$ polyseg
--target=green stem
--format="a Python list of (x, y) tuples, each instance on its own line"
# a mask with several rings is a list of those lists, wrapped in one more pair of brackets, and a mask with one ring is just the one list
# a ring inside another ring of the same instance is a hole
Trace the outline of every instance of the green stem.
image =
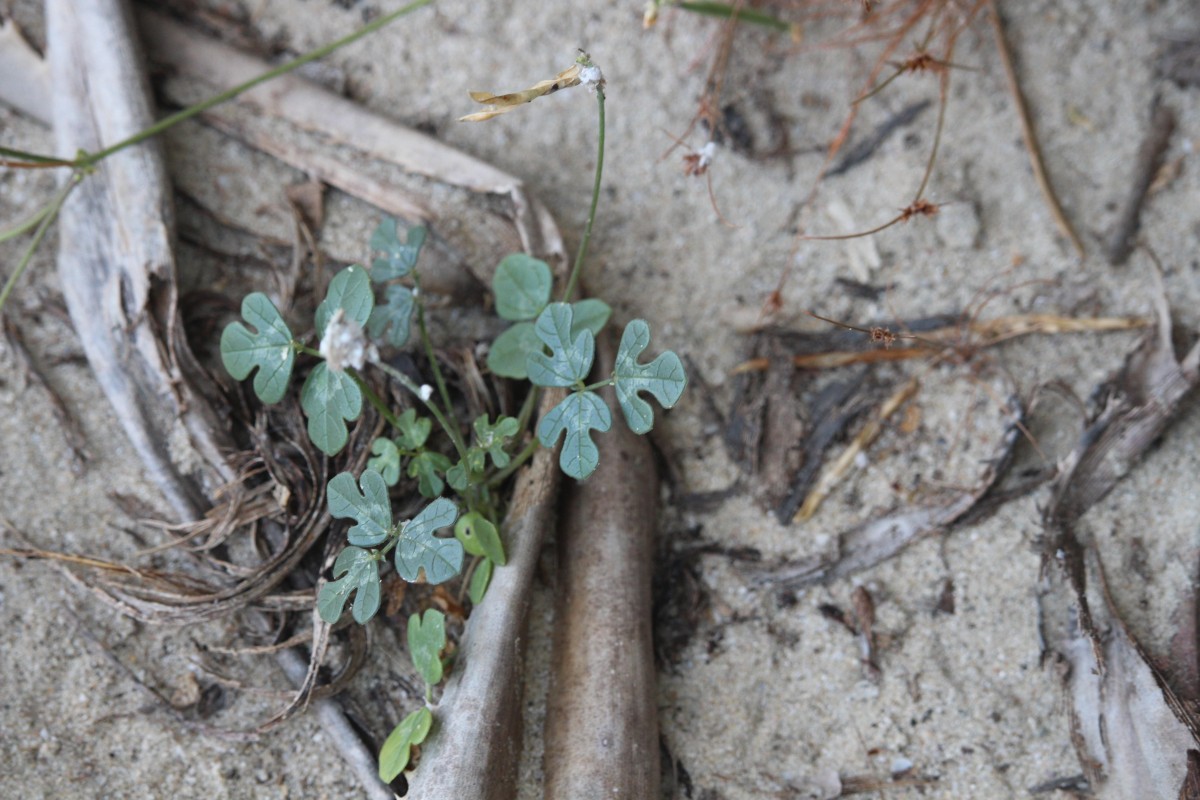
[(58, 157), (29, 152), (11, 148), (0, 147), (0, 166), (19, 168), (39, 168), (73, 166), (73, 162)]
[(80, 173), (74, 173), (52, 199), (40, 221), (29, 245), (24, 252), (14, 271), (0, 290), (0, 310), (1, 312), (16, 284), (26, 269), (45, 235), (56, 218), (68, 195), (82, 177)]
[(24, 220), (15, 224), (14, 226), (0, 233), (0, 243), (16, 237), (36, 227), (45, 217), (49, 213), (53, 200), (52, 198), (52, 202), (44, 206)]
[(139, 143), (160, 133), (215, 106), (234, 98), (248, 90), (323, 57), (376, 31), (397, 19), (433, 2), (433, 0), (414, 0), (396, 11), (381, 17), (353, 33), (308, 53), (240, 85), (218, 94), (198, 104), (182, 110), (163, 119), (149, 127), (96, 153), (83, 155), (73, 164), (78, 167), (91, 166), (116, 152)]
[(604, 160), (606, 127), (605, 120), (605, 95), (603, 87), (598, 87), (596, 93), (598, 104), (598, 149), (593, 190), (589, 212), (584, 231), (568, 282), (562, 296), (563, 302), (569, 302), (578, 282), (586, 256), (596, 215), (600, 192)]
[(493, 474), (486, 482), (486, 486), (495, 487), (499, 485), (529, 460), (540, 447), (540, 442), (535, 434), (522, 451), (512, 458), (507, 466)]
[(423, 295), (420, 291), (419, 275), (415, 269), (412, 273), (414, 284), (418, 326), (424, 349), (428, 358), (437, 388), (443, 404), (448, 412), (453, 408), (448, 389), (440, 369), (426, 325), (424, 310)]
[(700, 15), (732, 20), (736, 22), (744, 22), (758, 25), (769, 28), (777, 32), (788, 33), (793, 29), (791, 24), (765, 13), (749, 8), (738, 7), (724, 3), (683, 0), (674, 4), (679, 8)]
[(446, 417), (433, 401), (422, 396), (421, 389), (406, 375), (386, 363), (379, 361), (374, 364), (399, 383), (418, 398), (427, 408), (450, 438), (460, 458), (465, 462), (467, 448), (457, 428), (451, 425)]
[(581, 391), (593, 391), (608, 386), (614, 385), (616, 382), (614, 378), (610, 378), (591, 384), (582, 387)]
[(398, 431), (403, 431), (398, 419), (385, 403), (355, 370), (348, 368), (347, 372), (355, 382), (369, 402), (383, 418), (386, 422)]

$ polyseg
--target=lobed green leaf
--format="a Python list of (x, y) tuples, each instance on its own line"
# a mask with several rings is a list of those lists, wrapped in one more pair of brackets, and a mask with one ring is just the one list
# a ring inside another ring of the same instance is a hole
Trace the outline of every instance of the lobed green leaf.
[(606, 324), (611, 316), (612, 310), (610, 306), (601, 300), (593, 298), (589, 298), (572, 303), (573, 317), (572, 336), (577, 335), (580, 330), (587, 329), (595, 336), (599, 334)]
[(427, 583), (438, 584), (450, 579), (461, 571), (463, 558), (463, 546), (455, 539), (444, 539), (432, 535), (435, 530), (453, 525), (459, 513), (453, 502), (443, 498), (435, 500), (415, 518), (402, 527), (396, 549), (395, 561), (398, 574), (406, 581), (415, 582), (423, 569)]
[(231, 376), (240, 381), (248, 377), (251, 372), (257, 369), (253, 384), (254, 392), (264, 403), (271, 404), (280, 401), (286, 392), (295, 359), (292, 334), (276, 307), (265, 294), (254, 292), (242, 299), (241, 316), (256, 329), (254, 333), (239, 322), (232, 322), (222, 332), (220, 347), (223, 364)]
[(327, 455), (336, 455), (344, 446), (348, 438), (346, 422), (356, 420), (362, 411), (362, 396), (360, 388), (347, 372), (331, 370), (326, 362), (321, 362), (310, 373), (301, 390), (301, 405), (308, 418), (308, 433), (314, 444)]
[(502, 259), (493, 276), (493, 290), (498, 315), (504, 319), (515, 322), (535, 319), (550, 301), (553, 279), (551, 269), (545, 262), (522, 253), (514, 253)]
[(318, 307), (315, 313), (315, 321), (318, 339), (323, 337), (327, 326), (335, 311), (340, 308), (344, 311), (345, 318), (365, 327), (371, 315), (374, 304), (374, 295), (366, 269), (353, 264), (340, 271), (331, 281), (325, 299)]
[(417, 417), (416, 409), (410, 408), (403, 412), (397, 420), (400, 433), (397, 444), (403, 449), (411, 453), (416, 451), (423, 447), (432, 430), (432, 422), (429, 418)]
[(446, 647), (445, 618), (439, 610), (427, 609), (422, 617), (416, 613), (412, 614), (408, 622), (407, 637), (410, 654), (415, 668), (429, 686), (435, 686), (441, 682), (443, 675), (442, 650)]
[(549, 387), (570, 387), (583, 380), (590, 371), (594, 356), (594, 336), (589, 329), (573, 333), (573, 311), (570, 305), (565, 303), (551, 303), (539, 316), (535, 324), (535, 331), (538, 337), (551, 351), (549, 356), (540, 351), (528, 354), (526, 366), (529, 378), (535, 385)]
[(373, 455), (367, 462), (367, 468), (380, 473), (388, 487), (394, 486), (398, 483), (401, 472), (401, 454), (395, 442), (385, 437), (377, 437), (372, 444), (371, 451)]
[(386, 335), (387, 342), (394, 347), (400, 348), (406, 344), (410, 336), (412, 315), (415, 305), (415, 296), (410, 288), (400, 285), (388, 286), (385, 292), (385, 304), (375, 308), (371, 313), (366, 326), (368, 333), (373, 337), (378, 338)]
[(536, 333), (533, 322), (519, 322), (502, 332), (490, 346), (487, 358), (487, 364), (492, 373), (504, 377), (522, 380), (528, 378), (526, 362), (530, 354), (541, 351), (543, 346)]
[(431, 730), (433, 721), (432, 713), (428, 707), (423, 707), (407, 715), (385, 740), (379, 755), (379, 777), (385, 784), (389, 784), (407, 768), (410, 761), (412, 747), (423, 743)]
[(427, 232), (423, 226), (415, 226), (408, 229), (405, 243), (399, 240), (396, 220), (388, 218), (383, 220), (373, 233), (370, 242), (372, 250), (382, 252), (384, 256), (373, 261), (371, 276), (375, 282), (384, 282), (408, 275), (415, 266), (421, 249), (425, 241)]
[(553, 447), (562, 432), (566, 434), (560, 458), (560, 466), (567, 475), (582, 480), (589, 476), (598, 465), (599, 452), (590, 435), (590, 430), (607, 431), (611, 426), (611, 415), (607, 406), (596, 393), (588, 391), (571, 393), (540, 421), (537, 432), (538, 438), (545, 447)]
[[(477, 448), (491, 457), (494, 465), (498, 468), (504, 468), (510, 461), (510, 456), (504, 448), (507, 442), (519, 432), (519, 422), (515, 417), (499, 416), (494, 424), (489, 423), (486, 414), (475, 419), (473, 425)], [(479, 471), (484, 467), (480, 463)]]
[(644, 391), (653, 395), (664, 408), (672, 408), (684, 392), (687, 381), (683, 365), (679, 357), (671, 351), (666, 351), (647, 364), (639, 364), (637, 358), (649, 345), (650, 333), (648, 324), (642, 320), (633, 320), (625, 328), (618, 348), (613, 377), (617, 398), (628, 426), (637, 434), (643, 434), (652, 429), (654, 420), (652, 407), (637, 394)]
[(438, 497), (444, 489), (444, 483), (442, 477), (452, 466), (450, 459), (440, 453), (432, 451), (422, 451), (414, 456), (410, 461), (407, 472), (410, 477), (418, 478), (418, 490), (421, 495), (428, 498)]
[(379, 560), (374, 553), (357, 547), (347, 547), (338, 555), (333, 567), (334, 581), (325, 583), (318, 594), (317, 605), (319, 616), (328, 624), (335, 624), (342, 613), (346, 600), (352, 592), (357, 592), (352, 607), (352, 617), (360, 624), (368, 622), (377, 612), (381, 601), (381, 587), (378, 569)]
[(329, 481), (327, 488), (327, 499), (330, 516), (339, 519), (353, 519), (358, 523), (348, 531), (348, 538), (351, 544), (363, 547), (370, 547), (382, 544), (391, 534), (393, 527), (392, 514), (387, 484), (383, 476), (372, 469), (367, 469), (360, 478), (361, 492), (351, 473), (345, 472), (339, 474)]

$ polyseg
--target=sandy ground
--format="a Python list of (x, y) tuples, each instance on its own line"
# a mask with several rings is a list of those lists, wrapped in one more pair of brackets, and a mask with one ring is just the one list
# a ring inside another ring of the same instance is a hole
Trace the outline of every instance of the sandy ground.
[[(812, 209), (796, 217), (829, 141), (871, 62), (867, 56), (827, 50), (798, 55), (764, 33), (744, 30), (737, 39), (725, 94), (754, 141), (750, 152), (719, 148), (710, 175), (725, 225), (715, 216), (703, 180), (683, 175), (679, 156), (662, 157), (691, 119), (714, 46), (712, 22), (666, 13), (655, 31), (642, 31), (638, 3), (441, 2), (330, 59), (353, 98), (520, 176), (553, 209), (571, 245), (584, 220), (595, 155), (594, 105), (582, 89), (563, 93), (482, 126), (454, 122), (472, 109), (467, 89), (512, 90), (554, 75), (584, 47), (604, 69), (610, 91), (605, 189), (586, 279), (626, 319), (642, 316), (654, 326), (654, 347), (672, 347), (693, 364), (692, 387), (655, 436), (676, 477), (663, 512), (663, 553), (676, 555), (701, 545), (755, 548), (767, 564), (828, 551), (838, 531), (941, 489), (975, 484), (1004, 427), (1004, 397), (1056, 379), (1082, 397), (1119, 364), (1137, 337), (1132, 333), (1028, 339), (1000, 348), (972, 365), (886, 367), (870, 373), (885, 388), (920, 372), (923, 384), (904, 425), (893, 423), (811, 522), (783, 527), (765, 504), (775, 488), (760, 474), (744, 474), (721, 442), (734, 391), (730, 371), (748, 356), (748, 339), (735, 331), (754, 319), (792, 255), (798, 224), (818, 233), (872, 227), (911, 201), (933, 139), (934, 108), (887, 140), (867, 163), (825, 183)], [(677, 762), (672, 796), (708, 800), (816, 796), (835, 774), (887, 780), (894, 770), (930, 780), (921, 786), (895, 784), (874, 797), (1013, 798), (1046, 781), (1079, 773), (1053, 659), (1044, 664), (1038, 625), (1039, 557), (1034, 548), (1044, 494), (1034, 493), (977, 524), (920, 543), (889, 562), (851, 579), (787, 594), (751, 580), (747, 564), (714, 552), (693, 558), (691, 635), (676, 641), (659, 677), (663, 744)], [(982, 315), (1038, 312), (1084, 315), (1149, 315), (1153, 281), (1143, 256), (1112, 268), (1101, 257), (1103, 237), (1123, 201), (1155, 93), (1176, 110), (1180, 123), (1167, 157), (1184, 168), (1147, 203), (1142, 229), (1165, 263), (1168, 295), (1183, 327), (1200, 328), (1199, 177), (1191, 152), (1200, 132), (1200, 95), (1155, 78), (1154, 61), (1167, 35), (1200, 27), (1193, 3), (1141, 0), (1076, 7), (1046, 2), (1007, 4), (1011, 39), (1052, 178), (1090, 253), (1080, 262), (1055, 227), (1035, 187), (989, 29), (982, 19), (962, 37), (955, 60), (975, 69), (955, 74), (930, 199), (953, 203), (934, 221), (916, 220), (868, 240), (803, 243), (782, 296), (781, 325), (823, 330), (804, 310), (860, 324), (971, 308), (983, 290), (1009, 288)], [(170, 697), (198, 676), (195, 641), (219, 641), (225, 629), (150, 630), (111, 613), (46, 565), (3, 558), (0, 569), (0, 795), (27, 797), (355, 797), (354, 782), (308, 718), (251, 743), (184, 731), (102, 653), (101, 642), (147, 684)], [(10, 352), (0, 358), (0, 488), (4, 520), (39, 546), (111, 558), (128, 556), (140, 546), (113, 491), (162, 510), (87, 370), (70, 327), (52, 312), (56, 283), (47, 246), (15, 302), (34, 357), (82, 424), (92, 458), (81, 478), (68, 470), (59, 427), (38, 388), (24, 384)], [(1084, 520), (1104, 548), (1118, 602), (1153, 652), (1166, 652), (1200, 537), (1194, 482), (1200, 419), (1193, 402), (1146, 461)], [(225, 216), (279, 235), (281, 194), (302, 176), (196, 125), (168, 138), (171, 165), (181, 185)], [(235, 0), (212, 7), (249, 15), (251, 34), (290, 53), (304, 52), (397, 5), (349, 0)], [(352, 694), (357, 713), (381, 734), (416, 702), (406, 664), (386, 640)], [(521, 797), (539, 797), (539, 717), (551, 613), (543, 586), (534, 613), (529, 730)], [(867, 587), (877, 603), (878, 679), (864, 673), (856, 639), (819, 607), (848, 608), (858, 585)], [(377, 211), (333, 192), (322, 244), (350, 259)], [(937, 97), (932, 77), (907, 78), (862, 107), (860, 136), (916, 100)], [(1047, 458), (1064, 455), (1075, 442), (1080, 418), (1063, 402), (1031, 423)], [(0, 172), (0, 218), (12, 220), (49, 192), (46, 175)], [(263, 717), (276, 698), (231, 690), (232, 705), (212, 722), (242, 728)], [(0, 110), (3, 143), (34, 150), (52, 146), (46, 130)], [(829, 377), (806, 376), (790, 387), (800, 408)], [(891, 287), (873, 299), (862, 299), (837, 279)], [(784, 128), (795, 155), (763, 159)], [(728, 497), (699, 511), (696, 496), (732, 488)], [(247, 682), (283, 686), (266, 663)], [(37, 8), (17, 7), (22, 23), (38, 36)], [(936, 611), (948, 581), (954, 585), (954, 612)], [(11, 265), (20, 245), (10, 242), (0, 252)]]

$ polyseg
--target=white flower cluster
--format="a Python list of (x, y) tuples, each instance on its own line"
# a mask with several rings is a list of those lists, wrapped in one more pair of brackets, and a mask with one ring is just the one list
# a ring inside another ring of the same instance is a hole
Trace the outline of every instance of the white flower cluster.
[(603, 89), (605, 82), (601, 69), (597, 66), (593, 64), (588, 64), (581, 69), (578, 76), (581, 84), (587, 87), (589, 91), (594, 94), (598, 89)]
[(319, 346), (320, 355), (325, 359), (330, 370), (341, 372), (348, 368), (361, 369), (368, 360), (378, 359), (377, 349), (367, 339), (363, 328), (358, 322), (346, 318), (344, 309), (338, 308), (330, 318)]

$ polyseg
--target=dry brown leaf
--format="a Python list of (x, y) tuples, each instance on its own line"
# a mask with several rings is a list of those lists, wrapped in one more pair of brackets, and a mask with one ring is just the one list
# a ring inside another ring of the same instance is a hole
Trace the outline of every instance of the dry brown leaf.
[(487, 106), (484, 110), (461, 117), (458, 121), (485, 121), (512, 110), (517, 106), (529, 103), (536, 99), (579, 84), (582, 65), (577, 63), (560, 73), (552, 79), (540, 81), (527, 89), (515, 92), (497, 95), (486, 92), (469, 92), (471, 99)]

